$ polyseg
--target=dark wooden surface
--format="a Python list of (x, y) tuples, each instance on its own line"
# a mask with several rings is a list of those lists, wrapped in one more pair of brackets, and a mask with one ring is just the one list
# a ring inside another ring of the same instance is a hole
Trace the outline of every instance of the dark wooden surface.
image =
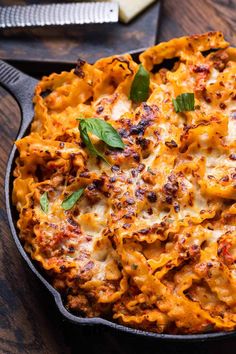
[[(5, 168), (8, 154), (20, 123), (19, 109), (11, 96), (0, 88), (0, 159), (1, 163), (0, 176), (1, 189), (0, 224), (0, 354), (30, 353), (35, 354), (94, 353), (99, 354), (158, 353), (162, 354), (177, 353), (208, 354), (236, 353), (236, 338), (229, 339), (213, 343), (193, 343), (189, 344), (165, 343), (149, 341), (132, 337), (123, 336), (105, 329), (79, 329), (64, 322), (56, 310), (52, 300), (46, 292), (25, 266), (18, 253), (10, 234), (7, 224), (4, 206), (3, 184)], [(164, 0), (160, 30), (159, 40), (167, 40), (173, 37), (188, 34), (198, 33), (210, 30), (218, 29), (223, 31), (227, 39), (235, 46), (236, 42), (235, 32), (236, 24), (236, 0), (183, 0), (179, 1), (173, 0)], [(60, 41), (57, 39), (51, 48), (55, 51), (60, 51)], [(2, 47), (2, 38), (0, 34), (0, 58)], [(68, 60), (76, 60), (71, 56)], [(93, 55), (88, 51), (88, 56)], [(139, 47), (139, 41), (135, 44)], [(10, 0), (4, 2), (9, 4)]]
[[(34, 59), (44, 61), (49, 59), (53, 61), (75, 61), (78, 57), (82, 57), (87, 61), (91, 62), (104, 56), (108, 56), (117, 53), (123, 53), (138, 48), (142, 48), (153, 45), (156, 40), (159, 6), (159, 2), (152, 5), (140, 16), (135, 19), (128, 25), (120, 23), (104, 24), (75, 25), (71, 26), (44, 27), (19, 29), (9, 29), (0, 31), (1, 44), (0, 49), (0, 58), (5, 59), (17, 58), (20, 59)], [(34, 0), (21, 1), (5, 0), (0, 0), (0, 5), (6, 5), (28, 3), (26, 4), (39, 3), (51, 3), (56, 1)], [(70, 2), (70, 0), (57, 0), (58, 3)]]

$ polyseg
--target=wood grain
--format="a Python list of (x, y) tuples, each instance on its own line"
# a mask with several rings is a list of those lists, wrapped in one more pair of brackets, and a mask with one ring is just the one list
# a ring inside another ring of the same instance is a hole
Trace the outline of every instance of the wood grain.
[[(75, 61), (79, 57), (89, 62), (96, 60), (104, 56), (109, 56), (115, 53), (123, 53), (138, 48), (142, 48), (153, 45), (156, 40), (156, 34), (158, 18), (159, 4), (157, 3), (150, 6), (145, 13), (134, 20), (128, 25), (120, 23), (104, 24), (97, 24), (65, 26), (34, 28), (12, 29), (2, 30), (0, 33), (1, 37), (0, 56), (3, 59), (29, 59), (27, 58), (43, 61), (49, 59), (55, 61)], [(19, 4), (41, 3), (45, 2), (50, 3), (50, 1), (31, 1), (18, 1)], [(6, 5), (15, 4), (17, 1), (0, 0), (0, 4)], [(71, 2), (69, 1), (59, 0), (58, 3)]]
[(202, 33), (208, 31), (218, 30), (223, 32), (225, 37), (232, 45), (236, 45), (236, 0), (182, 0), (177, 2), (176, 0), (163, 0), (163, 9), (161, 19), (160, 31), (158, 37), (158, 41), (165, 41), (174, 37), (182, 36), (188, 34)]
[[(236, 351), (236, 338), (210, 343), (171, 344), (121, 335), (104, 328), (100, 329), (91, 329), (79, 328), (64, 322), (56, 310), (52, 300), (26, 267), (18, 253), (10, 234), (7, 224), (3, 191), (3, 185), (6, 161), (20, 122), (19, 109), (11, 96), (0, 88), (0, 161), (1, 165), (0, 174), (1, 196), (0, 203), (0, 354), (16, 354), (21, 353), (32, 354), (97, 353), (119, 354), (138, 353), (169, 353), (182, 354), (222, 354)], [(167, 40), (173, 37), (217, 29), (222, 30), (232, 45), (236, 45), (235, 31), (236, 25), (235, 21), (236, 1), (210, 0), (182, 0), (178, 2), (174, 0), (164, 0), (159, 40)], [(61, 52), (59, 40), (55, 40), (51, 51)], [(0, 35), (0, 54), (2, 47), (2, 39)], [(5, 1), (8, 5), (11, 1)], [(74, 61), (74, 57), (68, 59)], [(89, 52), (92, 58), (93, 53)]]

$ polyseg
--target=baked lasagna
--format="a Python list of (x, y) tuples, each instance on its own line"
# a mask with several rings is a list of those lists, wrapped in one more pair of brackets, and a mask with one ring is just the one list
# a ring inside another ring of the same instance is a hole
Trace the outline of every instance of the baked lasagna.
[(47, 274), (53, 286), (61, 293), (68, 310), (79, 316), (105, 318), (133, 328), (160, 333), (184, 334), (235, 330), (236, 323), (236, 49), (229, 46), (219, 31), (174, 39), (147, 49), (140, 56), (140, 63), (135, 62), (129, 54), (103, 58), (92, 65), (80, 59), (73, 70), (43, 77), (36, 87), (34, 97), (35, 113), (29, 134), (15, 143), (19, 152), (14, 173), (13, 201), (19, 213), (18, 225), (20, 238), (27, 252)]

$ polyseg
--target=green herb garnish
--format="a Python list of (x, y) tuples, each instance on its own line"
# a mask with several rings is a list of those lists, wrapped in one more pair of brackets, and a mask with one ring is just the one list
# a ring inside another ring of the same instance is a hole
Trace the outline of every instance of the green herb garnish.
[(83, 188), (79, 189), (80, 190), (74, 192), (61, 203), (62, 207), (64, 210), (68, 210), (72, 208), (76, 203), (79, 199), (83, 193), (84, 192), (84, 188)]
[(150, 75), (148, 71), (140, 64), (137, 72), (133, 80), (131, 87), (130, 94), (130, 98), (132, 101), (137, 103), (146, 101), (147, 100), (149, 95)]
[(116, 130), (112, 126), (112, 125), (99, 118), (89, 118), (85, 119), (78, 119), (80, 123), (79, 126), (80, 134), (83, 141), (86, 145), (89, 150), (93, 155), (98, 156), (108, 163), (104, 155), (97, 150), (90, 139), (88, 132), (90, 132), (95, 135), (99, 138), (109, 146), (115, 148), (119, 148), (124, 149), (125, 146), (120, 136)]
[(176, 113), (180, 112), (189, 111), (193, 111), (195, 102), (194, 99), (194, 93), (184, 93), (182, 94), (177, 96), (176, 99), (172, 99), (172, 100), (174, 107)]
[(147, 169), (147, 170), (150, 174), (155, 175), (156, 175), (150, 167), (149, 165)]
[(40, 205), (42, 210), (46, 213), (48, 213), (49, 206), (48, 195), (47, 197), (47, 192), (44, 192), (40, 197)]
[(131, 268), (134, 270), (136, 270), (138, 267), (138, 265), (136, 264), (131, 264)]

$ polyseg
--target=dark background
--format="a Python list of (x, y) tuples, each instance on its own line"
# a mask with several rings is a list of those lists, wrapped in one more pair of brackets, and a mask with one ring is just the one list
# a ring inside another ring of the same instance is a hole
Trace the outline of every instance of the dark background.
[[(29, 353), (34, 354), (90, 353), (119, 354), (133, 353), (190, 354), (226, 354), (236, 352), (236, 337), (209, 343), (169, 343), (130, 336), (114, 332), (106, 328), (78, 328), (64, 321), (58, 313), (51, 298), (26, 267), (18, 253), (10, 234), (7, 224), (3, 191), (3, 184), (7, 157), (17, 132), (20, 121), (20, 111), (15, 101), (7, 92), (0, 88), (0, 159), (1, 163), (0, 176), (1, 189), (0, 214), (0, 353), (7, 354)], [(43, 70), (46, 60), (54, 61), (75, 62), (78, 56), (85, 58), (92, 61), (107, 54), (110, 48), (105, 40), (99, 40), (103, 29), (89, 28), (83, 28), (78, 26), (73, 28), (20, 30), (0, 31), (0, 59), (39, 59)], [(164, 0), (157, 41), (162, 41), (178, 36), (214, 30), (221, 30), (232, 45), (236, 46), (236, 0)], [(155, 43), (157, 24), (157, 6), (155, 5), (138, 19), (122, 29), (120, 36), (114, 35), (114, 47), (116, 51), (122, 52), (151, 45)], [(0, 1), (0, 5), (22, 4), (26, 1)], [(28, 69), (34, 70), (37, 76), (37, 68), (32, 63)], [(132, 39), (127, 41), (127, 36)]]

